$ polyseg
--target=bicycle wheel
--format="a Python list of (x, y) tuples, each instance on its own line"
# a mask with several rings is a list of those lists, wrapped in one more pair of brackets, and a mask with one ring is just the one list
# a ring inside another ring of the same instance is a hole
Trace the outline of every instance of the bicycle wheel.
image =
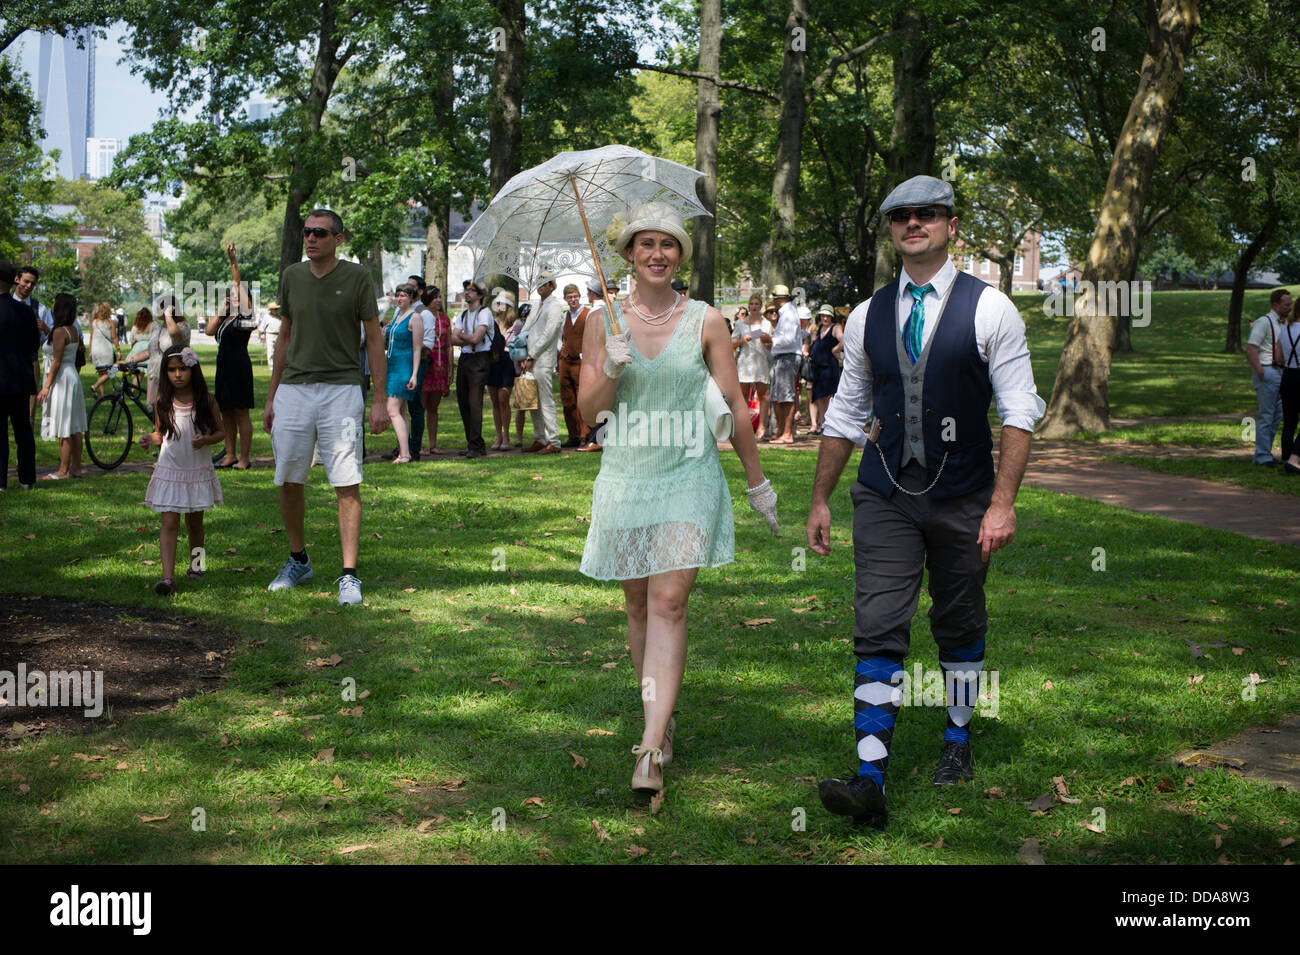
[(114, 469), (126, 459), (130, 451), (132, 436), (132, 419), (126, 402), (118, 393), (102, 395), (92, 406), (89, 416), (86, 438), (86, 450), (96, 465), (105, 470)]

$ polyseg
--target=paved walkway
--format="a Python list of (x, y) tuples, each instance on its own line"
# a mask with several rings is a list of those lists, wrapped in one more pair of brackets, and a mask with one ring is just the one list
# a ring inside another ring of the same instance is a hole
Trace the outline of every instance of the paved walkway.
[[(1142, 454), (1160, 457), (1221, 457), (1239, 461), (1243, 470), (1253, 467), (1247, 452), (1233, 448), (1180, 448), (1117, 443), (1102, 445), (1060, 441), (1040, 441), (1033, 445), (1024, 483), (1049, 490), (1081, 496), (1124, 508), (1293, 546), (1300, 546), (1300, 496), (1237, 487), (1183, 476), (1162, 474), (1134, 466), (1103, 460), (1109, 456)], [(1279, 482), (1287, 479), (1278, 473)]]

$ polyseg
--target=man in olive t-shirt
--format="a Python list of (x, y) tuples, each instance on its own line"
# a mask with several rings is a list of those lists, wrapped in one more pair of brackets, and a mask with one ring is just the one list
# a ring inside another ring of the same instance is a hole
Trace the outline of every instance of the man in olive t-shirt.
[(310, 212), (304, 227), (306, 261), (289, 266), (281, 275), (279, 298), (281, 323), (263, 421), (265, 430), (271, 433), (282, 516), (291, 555), (267, 589), (286, 590), (314, 576), (304, 545), (304, 487), (316, 446), (337, 497), (343, 568), (339, 581), (339, 605), (360, 604), (363, 598), (356, 573), (361, 521), (360, 484), (362, 480), (362, 397), (359, 351), (363, 328), (374, 385), (370, 419), (371, 432), (377, 434), (387, 428), (385, 355), (369, 273), (363, 266), (336, 258), (344, 229), (340, 217), (329, 209)]

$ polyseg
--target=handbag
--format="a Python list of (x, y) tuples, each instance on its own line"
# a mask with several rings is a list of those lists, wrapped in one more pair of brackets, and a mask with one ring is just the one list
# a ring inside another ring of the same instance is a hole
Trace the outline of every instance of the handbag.
[(528, 337), (527, 332), (521, 331), (511, 339), (508, 345), (509, 358), (514, 361), (523, 361), (528, 359)]
[(518, 411), (534, 411), (539, 409), (539, 398), (537, 381), (531, 372), (526, 372), (515, 380), (510, 400), (511, 407)]
[(704, 397), (704, 410), (707, 423), (717, 441), (729, 440), (734, 431), (734, 420), (731, 410), (713, 377), (709, 374)]
[(758, 429), (761, 415), (761, 407), (757, 395), (756, 386), (751, 388), (748, 400), (749, 415), (752, 429), (756, 434)]
[(813, 380), (813, 370), (812, 359), (810, 355), (803, 355), (800, 360), (797, 373), (799, 378), (811, 384)]
[(75, 356), (75, 368), (78, 370), (82, 369), (86, 363), (86, 351), (84, 342), (79, 337), (78, 346)]

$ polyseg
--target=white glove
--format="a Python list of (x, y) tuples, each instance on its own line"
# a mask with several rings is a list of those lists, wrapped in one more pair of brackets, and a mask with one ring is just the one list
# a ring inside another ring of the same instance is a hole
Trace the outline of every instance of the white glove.
[(625, 332), (617, 335), (607, 336), (605, 344), (606, 352), (606, 357), (603, 367), (603, 372), (608, 378), (616, 380), (620, 377), (624, 369), (632, 360), (632, 354), (629, 333)]
[(770, 484), (770, 480), (764, 480), (762, 484), (754, 488), (746, 489), (750, 507), (765, 517), (771, 530), (775, 534), (779, 533), (776, 508), (777, 496)]

